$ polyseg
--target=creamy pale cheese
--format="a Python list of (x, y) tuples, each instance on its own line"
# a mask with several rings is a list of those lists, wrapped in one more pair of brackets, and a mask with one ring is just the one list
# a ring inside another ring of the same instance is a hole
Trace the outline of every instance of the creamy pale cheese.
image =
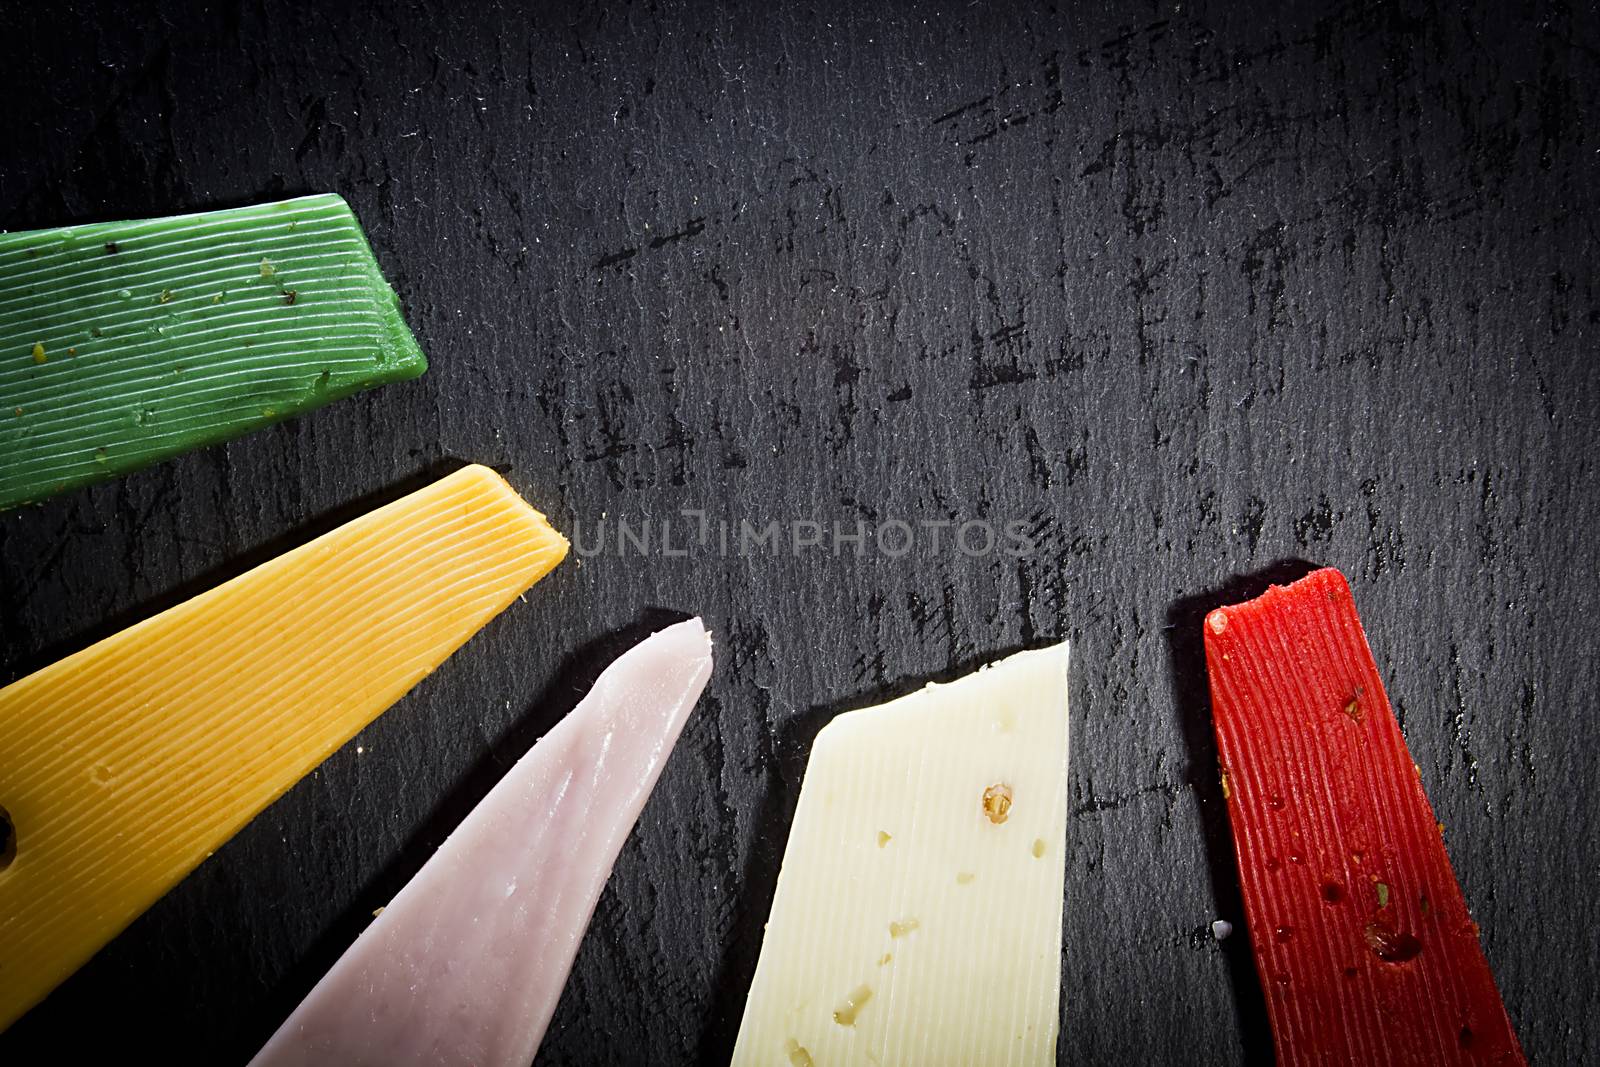
[(1058, 1025), (1068, 760), (1067, 644), (1020, 653), (947, 685), (936, 685), (883, 705), (841, 715), (821, 731), (813, 747), (733, 1059), (736, 1065), (986, 1065), (1054, 1064)]

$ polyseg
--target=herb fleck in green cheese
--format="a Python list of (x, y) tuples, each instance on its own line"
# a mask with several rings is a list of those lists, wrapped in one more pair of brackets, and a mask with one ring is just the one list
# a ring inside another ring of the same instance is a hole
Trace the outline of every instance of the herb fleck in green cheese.
[(131, 471), (188, 450), (229, 439), (370, 387), (418, 376), (427, 366), (352, 212), (341, 197), (325, 194), (236, 209), (169, 218), (0, 234), (0, 410), (15, 413), (0, 423), (0, 509)]

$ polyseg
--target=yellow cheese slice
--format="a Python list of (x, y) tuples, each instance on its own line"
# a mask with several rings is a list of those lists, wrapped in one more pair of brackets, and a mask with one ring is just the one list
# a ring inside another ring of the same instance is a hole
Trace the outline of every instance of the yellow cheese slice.
[(935, 685), (887, 704), (841, 715), (820, 732), (812, 750), (733, 1059), (735, 1066), (1053, 1065), (1058, 1027), (1068, 768), (1067, 645), (1017, 654), (947, 685)]
[(0, 1030), (8, 1026), (284, 791), (393, 703), (564, 557), (568, 544), (493, 471), (470, 466), (0, 690), (0, 805), (12, 827), (0, 868)]

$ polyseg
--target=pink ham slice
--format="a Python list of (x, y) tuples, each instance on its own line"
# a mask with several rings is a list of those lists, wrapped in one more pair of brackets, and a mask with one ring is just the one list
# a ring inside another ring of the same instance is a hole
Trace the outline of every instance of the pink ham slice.
[(666, 627), (612, 662), (585, 698), (514, 766), (345, 953), (253, 1060), (253, 1067), (456, 1065), (527, 1067), (538, 1049), (603, 885), (712, 670), (711, 639), (699, 618)]

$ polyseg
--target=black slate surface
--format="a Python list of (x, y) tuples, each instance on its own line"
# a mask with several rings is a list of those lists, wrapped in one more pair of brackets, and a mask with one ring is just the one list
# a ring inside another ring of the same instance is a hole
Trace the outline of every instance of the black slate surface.
[(464, 459), (495, 464), (561, 527), (595, 543), (598, 519), (732, 522), (1024, 521), (1038, 548), (1029, 556), (805, 550), (741, 558), (703, 547), (576, 556), (234, 840), (0, 1040), (0, 1063), (112, 1061), (139, 1048), (205, 1063), (241, 1063), (510, 761), (557, 719), (611, 654), (665, 619), (701, 612), (720, 639), (718, 672), (603, 896), (539, 1062), (668, 1064), (727, 1059), (811, 738), (829, 716), (1058, 636), (1076, 642), (1062, 1063), (1262, 1063), (1271, 1049), (1244, 938), (1216, 944), (1207, 924), (1240, 915), (1212, 754), (1197, 625), (1205, 607), (1320, 562), (1347, 572), (1511, 1014), (1534, 1062), (1599, 1062), (1595, 707), (1600, 373), (1595, 360), (1600, 21), (1592, 5), (1433, 4), (764, 5), (222, 4), (183, 10), (66, 1), (10, 8), (0, 46), (0, 224), (10, 228), (178, 212), (326, 189), (345, 194), (363, 221), (434, 367), (426, 377), (0, 520), (0, 678), (11, 679), (240, 570)]

